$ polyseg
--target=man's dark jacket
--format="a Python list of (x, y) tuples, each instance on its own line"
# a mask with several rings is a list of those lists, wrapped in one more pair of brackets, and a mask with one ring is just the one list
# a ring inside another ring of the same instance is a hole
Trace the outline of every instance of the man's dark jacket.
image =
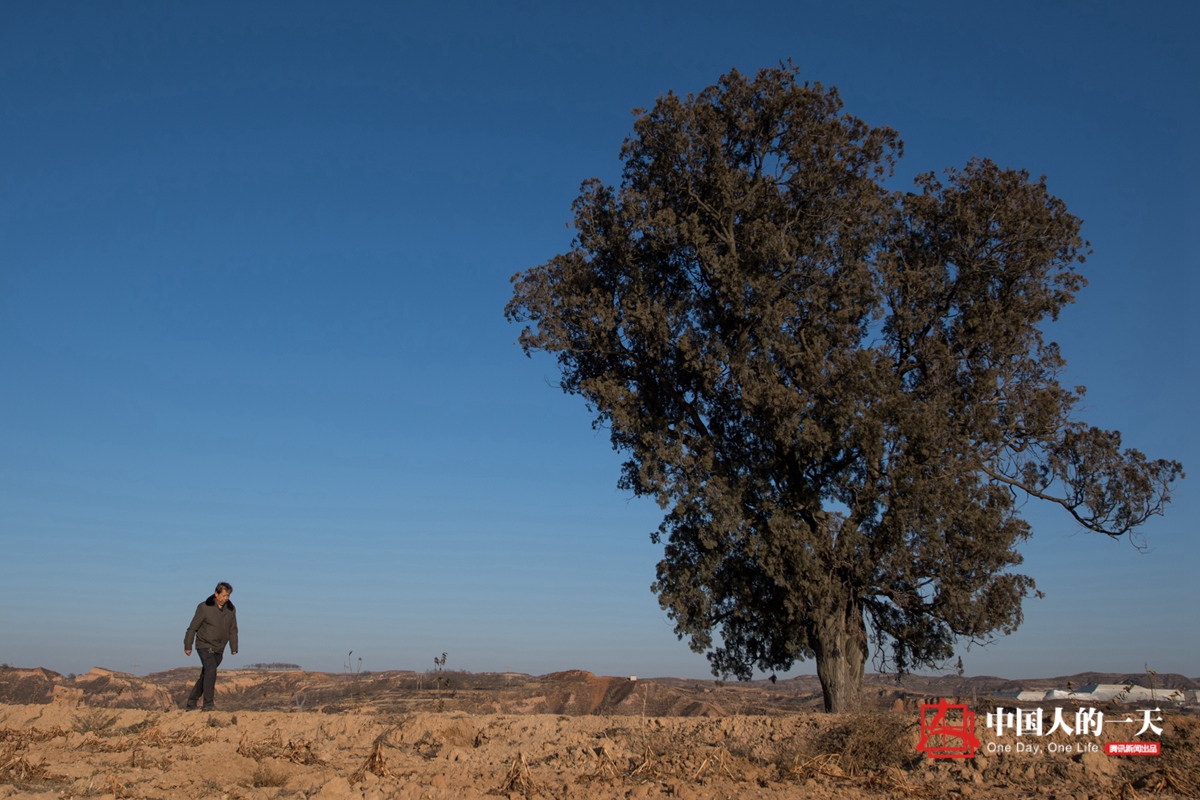
[(224, 608), (218, 607), (214, 595), (198, 605), (194, 617), (185, 634), (184, 649), (191, 651), (194, 638), (198, 647), (211, 649), (217, 652), (223, 652), (227, 643), (233, 652), (238, 652), (238, 632), (235, 607), (231, 601), (226, 601)]

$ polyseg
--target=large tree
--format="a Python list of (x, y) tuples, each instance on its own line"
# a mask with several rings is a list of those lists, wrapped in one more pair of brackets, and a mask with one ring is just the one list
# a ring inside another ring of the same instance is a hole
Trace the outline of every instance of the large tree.
[(572, 249), (516, 276), (507, 317), (527, 324), (519, 338), (524, 350), (556, 354), (564, 391), (583, 396), (617, 449), (627, 454), (620, 486), (655, 499), (667, 513), (653, 539), (666, 542), (653, 590), (693, 650), (707, 653), (715, 674), (744, 678), (815, 657), (828, 711), (850, 710), (857, 702), (871, 642), (885, 664), (901, 671), (946, 660), (957, 642), (985, 641), (1016, 628), (1034, 580), (1010, 570), (1023, 561), (1016, 548), (1032, 532), (1018, 511), (1028, 496), (1058, 503), (1088, 530), (1121, 537), (1162, 511), (1181, 465), (1122, 448), (1119, 433), (1086, 426), (1073, 413), (1084, 389), (1059, 385), (1065, 362), (1041, 331), (1085, 283), (1075, 266), (1085, 260), (1079, 222), (1041, 181), (983, 160), (917, 180), (914, 193), (893, 192), (884, 185), (902, 148), (896, 133), (843, 114), (837, 90), (800, 82), (793, 67), (779, 67), (748, 78), (733, 71), (694, 97), (668, 94), (638, 116), (621, 152), (623, 176), (619, 189), (588, 180), (573, 207), (576, 236)]

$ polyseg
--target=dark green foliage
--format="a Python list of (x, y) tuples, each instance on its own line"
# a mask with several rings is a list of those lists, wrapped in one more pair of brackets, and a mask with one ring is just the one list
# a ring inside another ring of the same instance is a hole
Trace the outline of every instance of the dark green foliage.
[(734, 71), (693, 98), (668, 94), (639, 116), (622, 150), (623, 180), (617, 189), (589, 180), (574, 204), (576, 239), (573, 249), (515, 277), (507, 318), (526, 323), (520, 344), (557, 355), (563, 391), (583, 396), (626, 460), (621, 486), (656, 499), (667, 513), (654, 539), (666, 542), (653, 590), (695, 651), (707, 651), (716, 674), (743, 677), (815, 657), (831, 710), (853, 707), (871, 637), (898, 670), (948, 659), (957, 640), (981, 641), (1016, 628), (1033, 580), (1008, 570), (1022, 561), (1015, 547), (1031, 533), (1017, 511), (1026, 495), (1058, 502), (1088, 529), (1119, 537), (1161, 512), (1181, 465), (1121, 449), (1120, 434), (1088, 427), (1072, 416), (1083, 389), (1059, 386), (1065, 362), (1040, 330), (1086, 283), (1075, 267), (1085, 259), (1079, 222), (1041, 181), (984, 160), (918, 179), (916, 193), (891, 192), (883, 186), (902, 147), (896, 133), (844, 115), (837, 90), (797, 82), (795, 69), (781, 66), (749, 79)]

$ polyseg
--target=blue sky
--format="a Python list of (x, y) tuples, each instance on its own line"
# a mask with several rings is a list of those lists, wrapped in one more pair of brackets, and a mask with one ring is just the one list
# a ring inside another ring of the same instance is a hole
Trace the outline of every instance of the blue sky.
[[(0, 7), (0, 574), (0, 662), (81, 673), (94, 665), (145, 672), (188, 664), (181, 640), (192, 609), (220, 579), (234, 583), (243, 648), (226, 666), (278, 660), (338, 672), (352, 649), (365, 669), (426, 669), (444, 650), (448, 668), (709, 677), (707, 662), (677, 640), (649, 588), (661, 550), (648, 540), (662, 512), (615, 489), (620, 460), (579, 401), (553, 389), (554, 363), (522, 356), (503, 314), (512, 275), (570, 247), (569, 207), (585, 177), (615, 181), (632, 110), (668, 91), (697, 92), (733, 67), (748, 73), (791, 57), (805, 78), (840, 87), (848, 113), (898, 129), (907, 146), (896, 184), (982, 156), (1041, 175), (1083, 222), (1095, 252), (1083, 269), (1092, 284), (1048, 331), (1070, 362), (1066, 383), (1088, 385), (1087, 421), (1122, 431), (1128, 445), (1199, 468), (1195, 423), (1198, 164), (1198, 8), (1191, 2), (840, 3), (482, 4), (313, 3), (95, 4), (13, 2)], [(1053, 508), (1028, 507), (1036, 532), (1024, 566), (1048, 597), (1027, 603), (1025, 625), (1014, 635), (962, 655), (968, 673), (1024, 677), (1098, 670), (1200, 673), (1197, 493), (1194, 479), (1181, 482), (1167, 514), (1145, 527), (1149, 552), (1083, 533)]]

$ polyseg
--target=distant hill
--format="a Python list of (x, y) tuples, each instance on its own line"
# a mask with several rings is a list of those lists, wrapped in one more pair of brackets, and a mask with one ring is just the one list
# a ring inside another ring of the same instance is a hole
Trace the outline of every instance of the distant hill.
[[(357, 674), (308, 672), (294, 669), (222, 670), (217, 683), (217, 705), (224, 710), (337, 711), (372, 708), (379, 711), (458, 710), (473, 713), (545, 713), (576, 716), (598, 714), (695, 717), (740, 714), (772, 715), (816, 711), (824, 706), (817, 676), (800, 676), (777, 681), (729, 682), (672, 678), (638, 679), (598, 676), (580, 669), (540, 676), (513, 673), (489, 673), (393, 671)], [(60, 703), (75, 706), (164, 710), (180, 707), (200, 671), (198, 667), (179, 668), (140, 677), (99, 667), (73, 678), (49, 670), (0, 667), (0, 703), (20, 704)], [(906, 676), (898, 683), (894, 676), (873, 674), (865, 676), (864, 704), (880, 708), (912, 708), (931, 697), (986, 698), (990, 693), (1029, 689), (1033, 690), (1066, 689), (1069, 680), (1076, 688), (1092, 683), (1149, 685), (1148, 675), (1086, 672), (1057, 678), (1013, 680), (996, 677)], [(1155, 689), (1200, 689), (1200, 679), (1168, 674), (1154, 676)]]

